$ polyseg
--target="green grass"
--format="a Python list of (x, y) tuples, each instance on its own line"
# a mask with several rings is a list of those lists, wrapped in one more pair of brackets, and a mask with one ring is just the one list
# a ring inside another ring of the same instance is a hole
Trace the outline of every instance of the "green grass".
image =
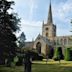
[[(32, 67), (32, 72), (72, 72), (72, 62), (68, 61), (69, 62), (65, 61), (61, 61), (60, 65), (58, 61), (54, 61), (50, 60), (51, 61), (48, 61), (47, 65), (45, 61), (37, 61), (33, 62)], [(22, 66), (10, 67), (6, 67), (0, 66), (0, 72), (24, 72), (24, 67)]]

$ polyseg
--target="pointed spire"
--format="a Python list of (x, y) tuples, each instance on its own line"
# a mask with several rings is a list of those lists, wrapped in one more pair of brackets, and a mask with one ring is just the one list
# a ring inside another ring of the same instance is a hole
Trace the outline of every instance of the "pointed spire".
[(53, 23), (52, 17), (52, 13), (51, 4), (51, 0), (50, 1), (49, 9), (47, 22), (48, 24)]

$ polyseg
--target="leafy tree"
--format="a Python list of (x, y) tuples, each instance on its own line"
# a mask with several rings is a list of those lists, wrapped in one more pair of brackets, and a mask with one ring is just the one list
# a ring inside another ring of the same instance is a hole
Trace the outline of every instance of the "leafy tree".
[(19, 31), (20, 30), (20, 26), (19, 22), (20, 24), (20, 19), (17, 14), (18, 13), (12, 13), (8, 16), (10, 16), (9, 19), (10, 17), (10, 21), (9, 25), (11, 28), (13, 32)]
[(24, 32), (22, 32), (20, 36), (18, 38), (19, 43), (19, 47), (22, 48), (25, 44), (26, 37), (25, 36)]
[(8, 59), (12, 60), (10, 59), (13, 58), (14, 54), (15, 56), (16, 47), (17, 49), (16, 41), (17, 39), (14, 33), (15, 32), (18, 30), (19, 30), (19, 24), (17, 24), (21, 21), (20, 20), (15, 14), (10, 14), (9, 15), (8, 10), (11, 9), (11, 5), (15, 4), (14, 3), (13, 1), (1, 0), (0, 1), (0, 60), (1, 64), (4, 60), (4, 59), (8, 57)]

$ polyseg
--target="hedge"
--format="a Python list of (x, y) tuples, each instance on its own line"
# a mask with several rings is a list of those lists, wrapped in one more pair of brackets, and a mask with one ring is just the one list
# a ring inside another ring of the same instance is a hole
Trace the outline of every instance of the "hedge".
[(56, 48), (55, 47), (54, 55), (53, 59), (56, 60), (58, 60), (63, 59), (62, 48), (60, 47)]
[(67, 61), (72, 61), (72, 49), (70, 48), (66, 48), (65, 50), (64, 59)]

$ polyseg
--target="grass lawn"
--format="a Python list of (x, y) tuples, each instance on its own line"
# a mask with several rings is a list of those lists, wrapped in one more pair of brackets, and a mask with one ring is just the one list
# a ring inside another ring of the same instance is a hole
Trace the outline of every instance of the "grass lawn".
[[(68, 61), (69, 62), (65, 61), (61, 61), (60, 65), (58, 61), (51, 61), (51, 60), (47, 62), (47, 65), (45, 61), (37, 61), (33, 62), (32, 67), (32, 72), (72, 72), (72, 62)], [(24, 67), (22, 66), (10, 67), (6, 67), (0, 66), (0, 72), (24, 72)]]

